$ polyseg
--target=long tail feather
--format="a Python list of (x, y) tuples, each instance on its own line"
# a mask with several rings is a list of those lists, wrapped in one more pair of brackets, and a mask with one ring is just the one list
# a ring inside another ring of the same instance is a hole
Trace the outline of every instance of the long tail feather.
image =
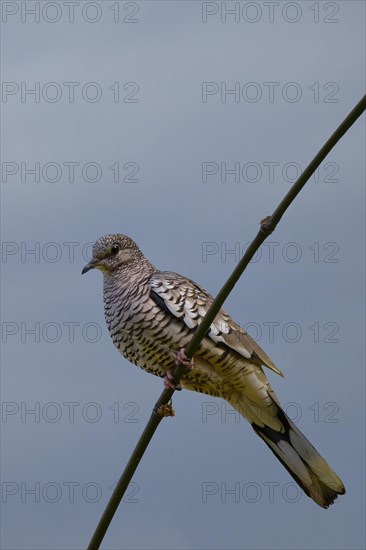
[(345, 493), (345, 488), (341, 480), (328, 464), (307, 439), (281, 409), (279, 408), (278, 417), (284, 427), (284, 432), (276, 431), (268, 426), (259, 426), (252, 422), (252, 426), (255, 431), (263, 440), (286, 469), (307, 495), (312, 498), (315, 502), (324, 508), (328, 508), (335, 500), (338, 496)]

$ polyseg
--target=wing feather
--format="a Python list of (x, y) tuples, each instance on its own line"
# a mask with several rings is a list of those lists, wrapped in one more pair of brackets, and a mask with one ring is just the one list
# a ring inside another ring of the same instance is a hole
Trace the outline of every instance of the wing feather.
[[(193, 281), (175, 273), (158, 271), (153, 273), (149, 280), (152, 297), (158, 305), (166, 309), (177, 318), (181, 319), (189, 329), (196, 329), (206, 314), (213, 301), (212, 297), (201, 287)], [(258, 365), (263, 365), (282, 376), (283, 374), (251, 336), (236, 323), (222, 308), (211, 325), (207, 335), (212, 341), (225, 345), (247, 359), (251, 359)]]

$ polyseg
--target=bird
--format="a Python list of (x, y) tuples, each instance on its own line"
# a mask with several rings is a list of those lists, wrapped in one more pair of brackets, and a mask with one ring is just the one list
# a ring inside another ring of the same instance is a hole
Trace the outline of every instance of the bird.
[[(174, 389), (185, 389), (224, 399), (236, 410), (247, 419), (256, 433), (266, 444), (305, 493), (323, 508), (327, 508), (346, 491), (342, 481), (284, 411), (264, 371), (266, 367), (281, 376), (284, 375), (253, 338), (221, 308), (191, 361), (184, 352), (193, 335), (213, 301), (213, 297), (193, 280), (173, 272), (159, 270), (144, 256), (139, 247), (129, 236), (121, 234), (111, 234), (99, 238), (93, 245), (91, 261), (82, 269), (82, 274), (96, 268), (103, 273), (103, 294), (105, 318), (113, 343), (126, 359), (146, 371), (164, 379), (165, 386)], [(176, 363), (187, 365), (178, 387), (174, 385), (172, 373)]]

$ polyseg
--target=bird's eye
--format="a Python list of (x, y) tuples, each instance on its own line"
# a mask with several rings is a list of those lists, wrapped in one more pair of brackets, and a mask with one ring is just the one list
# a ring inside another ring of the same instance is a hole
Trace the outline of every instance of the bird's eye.
[(120, 249), (119, 245), (115, 244), (111, 247), (111, 255), (116, 256), (120, 250)]

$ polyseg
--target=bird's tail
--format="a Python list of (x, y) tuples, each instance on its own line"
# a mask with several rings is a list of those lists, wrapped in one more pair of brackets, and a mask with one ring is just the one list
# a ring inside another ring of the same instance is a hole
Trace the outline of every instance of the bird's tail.
[(285, 430), (280, 432), (268, 426), (260, 426), (252, 422), (252, 426), (254, 430), (263, 440), (306, 494), (322, 507), (326, 508), (334, 502), (337, 496), (345, 493), (345, 488), (341, 480), (324, 459), (282, 410), (279, 406), (277, 416)]

